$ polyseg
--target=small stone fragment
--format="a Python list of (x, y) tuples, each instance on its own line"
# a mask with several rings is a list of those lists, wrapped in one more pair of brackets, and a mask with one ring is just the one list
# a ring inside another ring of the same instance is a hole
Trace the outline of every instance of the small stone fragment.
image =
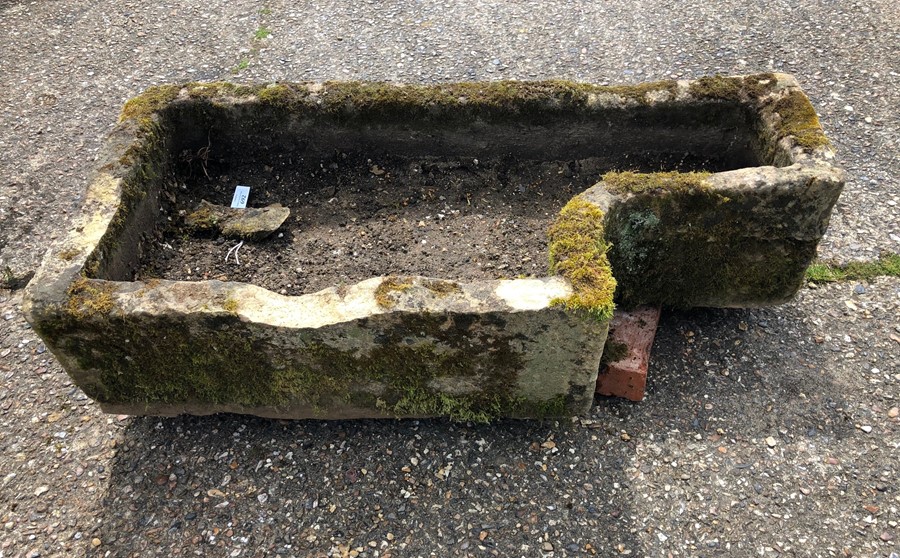
[(860, 431), (861, 430), (866, 433), (871, 433), (873, 429), (873, 427), (869, 425), (864, 425), (860, 427)]
[(777, 445), (777, 441), (774, 437), (770, 436), (765, 440), (768, 447), (773, 448)]
[(96, 538), (92, 538), (91, 543), (92, 546), (96, 548), (97, 547), (99, 547), (102, 543), (102, 541), (98, 538), (94, 537)]
[(40, 496), (48, 492), (50, 487), (46, 486), (39, 486), (34, 492), (35, 496)]
[(197, 230), (209, 232), (219, 232), (226, 237), (248, 240), (261, 240), (272, 234), (286, 221), (290, 214), (290, 209), (279, 204), (274, 204), (261, 208), (254, 208), (238, 209), (214, 204), (202, 199), (196, 210), (185, 217), (185, 221), (187, 225)]
[(900, 408), (896, 407), (892, 407), (888, 412), (888, 417), (891, 418), (897, 418), (900, 414)]

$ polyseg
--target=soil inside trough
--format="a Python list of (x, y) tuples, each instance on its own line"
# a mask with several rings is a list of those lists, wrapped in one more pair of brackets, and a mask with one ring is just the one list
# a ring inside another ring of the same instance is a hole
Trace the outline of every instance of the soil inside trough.
[[(267, 165), (257, 164), (218, 170), (215, 164), (192, 160), (164, 195), (163, 210), (153, 238), (146, 241), (138, 279), (243, 281), (287, 295), (305, 294), (382, 275), (422, 275), (464, 281), (546, 275), (547, 269), (547, 229), (562, 206), (573, 196), (595, 183), (605, 170), (589, 159), (563, 162), (523, 161), (508, 158), (486, 161), (440, 158), (430, 159), (377, 158), (340, 153), (327, 160), (300, 160), (286, 156)], [(202, 199), (228, 206), (236, 185), (251, 186), (248, 208), (280, 203), (291, 209), (291, 215), (277, 233), (262, 241), (244, 243), (237, 252), (239, 263), (225, 255), (238, 241), (201, 235), (186, 227), (184, 216), (196, 209)]]

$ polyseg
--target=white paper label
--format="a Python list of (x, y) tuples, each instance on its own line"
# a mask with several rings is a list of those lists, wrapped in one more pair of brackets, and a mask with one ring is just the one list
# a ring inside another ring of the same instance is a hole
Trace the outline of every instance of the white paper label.
[(238, 185), (235, 190), (231, 204), (231, 208), (246, 208), (250, 190), (250, 187)]

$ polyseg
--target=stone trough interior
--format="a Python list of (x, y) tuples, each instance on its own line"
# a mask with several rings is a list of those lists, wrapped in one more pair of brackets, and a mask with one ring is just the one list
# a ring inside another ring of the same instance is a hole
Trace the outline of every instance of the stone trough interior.
[[(114, 279), (222, 280), (251, 283), (286, 295), (298, 295), (385, 275), (418, 275), (465, 281), (541, 276), (547, 275), (547, 229), (566, 201), (595, 184), (607, 171), (722, 171), (764, 164), (757, 115), (743, 103), (714, 100), (686, 103), (613, 105), (589, 112), (564, 111), (546, 107), (519, 113), (451, 117), (358, 108), (335, 116), (298, 117), (278, 106), (255, 103), (223, 105), (200, 98), (173, 102), (161, 113), (169, 160), (161, 185), (158, 220), (141, 233), (141, 249), (122, 254), (140, 253), (140, 261), (108, 268), (124, 274)], [(228, 206), (236, 185), (251, 186), (249, 206), (260, 207), (275, 203), (290, 207), (291, 215), (277, 233), (264, 240), (244, 242), (236, 258), (224, 258), (239, 240), (192, 228), (185, 220), (203, 200)]]

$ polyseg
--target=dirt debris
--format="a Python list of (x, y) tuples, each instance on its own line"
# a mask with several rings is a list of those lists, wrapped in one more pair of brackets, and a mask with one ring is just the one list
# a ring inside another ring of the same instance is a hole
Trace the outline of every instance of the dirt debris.
[[(160, 226), (144, 257), (139, 279), (158, 278), (185, 280), (212, 279), (249, 282), (287, 295), (304, 294), (381, 275), (422, 275), (461, 281), (547, 275), (547, 229), (562, 206), (574, 195), (595, 183), (602, 172), (591, 160), (538, 162), (507, 159), (488, 161), (449, 159), (409, 159), (381, 157), (377, 162), (364, 156), (339, 153), (329, 160), (307, 160), (285, 157), (272, 163), (228, 168), (209, 165), (209, 174), (175, 178), (170, 198), (175, 200), (161, 216)], [(235, 242), (186, 224), (202, 198), (225, 204), (238, 184), (251, 186), (250, 206), (278, 203), (290, 208), (291, 216), (275, 235), (263, 241), (245, 243), (240, 249), (240, 265), (225, 256)]]

